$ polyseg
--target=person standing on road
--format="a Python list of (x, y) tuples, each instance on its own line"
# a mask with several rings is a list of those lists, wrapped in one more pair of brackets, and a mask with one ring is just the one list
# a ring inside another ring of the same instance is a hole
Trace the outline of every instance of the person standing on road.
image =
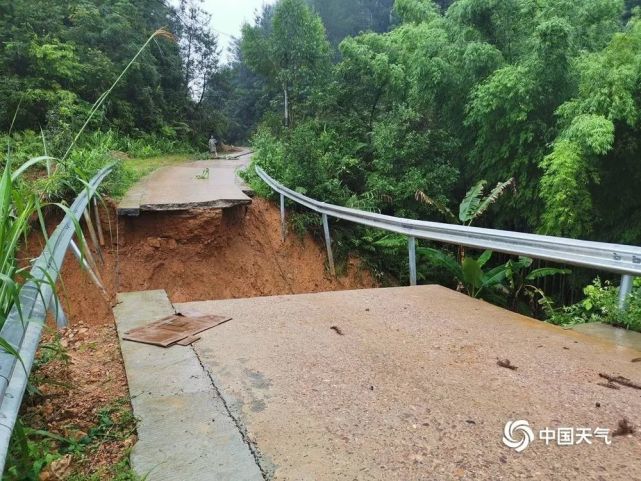
[(213, 158), (217, 158), (217, 141), (212, 134), (210, 137), (209, 142), (209, 151)]

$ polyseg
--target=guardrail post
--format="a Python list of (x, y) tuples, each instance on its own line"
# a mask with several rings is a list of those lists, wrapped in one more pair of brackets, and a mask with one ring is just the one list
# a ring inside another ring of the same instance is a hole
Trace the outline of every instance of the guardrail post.
[(96, 221), (96, 226), (100, 244), (100, 246), (104, 246), (105, 244), (101, 221), (100, 219), (99, 208), (98, 203), (95, 197), (94, 197), (93, 201), (94, 213)]
[(68, 325), (68, 319), (64, 312), (60, 298), (53, 292), (50, 304), (49, 309), (51, 313), (54, 317), (58, 329), (66, 328)]
[(410, 281), (410, 286), (417, 286), (416, 253), (416, 242), (415, 237), (409, 235), (408, 240), (409, 263)]
[(329, 228), (328, 219), (326, 214), (322, 214), (322, 219), (326, 245), (329, 264), (330, 270), (332, 276), (336, 276), (333, 254), (331, 246), (331, 240)]
[[(255, 171), (264, 182), (281, 195), (281, 208), (284, 202), (283, 196), (287, 196), (293, 201), (320, 214), (325, 214), (338, 219), (388, 231), (414, 238), (421, 239), (455, 245), (466, 245), (481, 249), (487, 249), (513, 255), (544, 259), (562, 264), (576, 265), (625, 275), (622, 280), (619, 303), (624, 309), (626, 298), (632, 290), (632, 278), (636, 276), (641, 277), (641, 246), (630, 246), (562, 238), (466, 226), (462, 226), (393, 217), (320, 202), (287, 188), (273, 179), (260, 166), (255, 166)], [(414, 281), (416, 260), (415, 253), (410, 252), (410, 281)], [(331, 241), (325, 215), (324, 224), (329, 257), (331, 255)]]
[(629, 275), (622, 275), (621, 282), (619, 292), (619, 303), (618, 305), (620, 309), (625, 310), (627, 306), (627, 298), (632, 291), (633, 285), (633, 276)]
[[(90, 237), (93, 243), (101, 263), (104, 263), (104, 260), (99, 242), (92, 220), (90, 214), (90, 209), (88, 205), (87, 207), (83, 212), (83, 216), (85, 220)], [(87, 245), (87, 251), (89, 248)]]
[(280, 194), (280, 205), (281, 227), (281, 236), (283, 241), (285, 241), (286, 235), (286, 229), (285, 206), (285, 196), (282, 194)]
[[(91, 195), (113, 168), (112, 164), (101, 170), (89, 183), (87, 191), (82, 191), (71, 205), (67, 214), (51, 235), (43, 251), (35, 261), (30, 271), (30, 278), (22, 286), (19, 300), (12, 306), (0, 331), (0, 335), (6, 343), (19, 351), (20, 359), (4, 349), (0, 349), (0, 473), (4, 472), (10, 438), (24, 394), (46, 318), (46, 310), (51, 308), (53, 285), (58, 280), (67, 250), (74, 234), (74, 219), (79, 220), (83, 210), (89, 205)], [(82, 256), (76, 244), (74, 254)], [(24, 316), (28, 316), (28, 323)]]

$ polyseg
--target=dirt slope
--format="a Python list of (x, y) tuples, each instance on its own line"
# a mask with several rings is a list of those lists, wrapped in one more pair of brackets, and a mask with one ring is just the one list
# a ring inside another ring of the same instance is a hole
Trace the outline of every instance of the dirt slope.
[[(111, 237), (107, 219), (103, 219), (105, 235), (111, 246), (103, 251), (105, 263), (100, 269), (103, 280), (110, 293), (144, 290), (165, 289), (173, 302), (254, 297), (282, 294), (305, 293), (374, 287), (376, 284), (370, 272), (355, 259), (349, 261), (346, 275), (333, 279), (327, 271), (325, 248), (308, 235), (303, 238), (291, 233), (283, 244), (280, 238), (280, 221), (277, 206), (261, 199), (255, 199), (243, 218), (241, 211), (234, 219), (216, 210), (205, 210), (170, 213), (145, 213), (139, 217), (121, 218), (117, 227), (115, 218), (111, 219)], [(72, 321), (94, 325), (112, 321), (110, 306), (102, 297), (75, 260), (67, 256), (62, 274), (66, 297), (74, 301), (67, 307)]]
[(224, 218), (220, 211), (194, 211), (174, 214), (152, 213), (125, 220), (124, 244), (120, 252), (120, 291), (166, 289), (173, 302), (213, 299), (238, 298), (370, 287), (374, 285), (371, 275), (352, 260), (345, 278), (332, 279), (325, 270), (326, 256), (324, 248), (308, 236), (302, 239), (291, 233), (284, 244), (281, 240), (279, 212), (275, 206), (261, 199), (256, 199), (243, 218), (241, 211), (236, 219)]

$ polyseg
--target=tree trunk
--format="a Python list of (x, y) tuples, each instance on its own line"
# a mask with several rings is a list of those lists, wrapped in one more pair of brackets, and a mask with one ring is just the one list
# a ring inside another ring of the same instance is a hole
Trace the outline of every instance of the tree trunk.
[(203, 82), (202, 87), (197, 105), (200, 106), (202, 103), (204, 99), (205, 93), (207, 86), (208, 82), (207, 81), (208, 75), (206, 71), (203, 77)]
[(187, 54), (185, 64), (185, 82), (188, 89), (189, 89), (189, 84), (191, 80), (191, 59), (192, 43), (193, 37), (191, 32), (188, 37), (188, 43)]
[(289, 128), (289, 102), (287, 85), (283, 85), (284, 101), (284, 112), (285, 126)]

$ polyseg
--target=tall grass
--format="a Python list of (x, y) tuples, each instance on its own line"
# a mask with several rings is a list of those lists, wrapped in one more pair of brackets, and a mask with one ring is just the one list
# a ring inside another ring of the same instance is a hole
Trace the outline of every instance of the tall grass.
[(16, 183), (20, 174), (16, 175), (12, 170), (10, 159), (6, 165), (0, 181), (0, 311), (0, 321), (4, 322), (9, 311), (14, 303), (18, 301), (21, 286), (19, 277), (25, 277), (17, 263), (16, 255), (20, 246), (20, 242), (25, 236), (31, 222), (36, 215), (41, 216), (38, 197), (16, 187)]

